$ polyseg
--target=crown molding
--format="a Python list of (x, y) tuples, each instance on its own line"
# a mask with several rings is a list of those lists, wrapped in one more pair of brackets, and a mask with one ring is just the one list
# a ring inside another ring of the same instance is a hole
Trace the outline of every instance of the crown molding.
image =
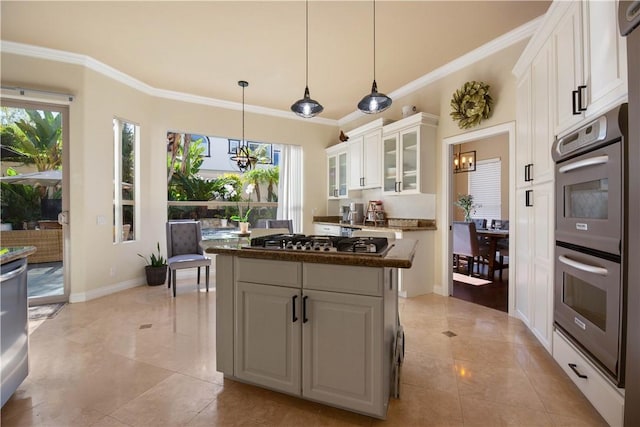
[[(160, 98), (233, 110), (242, 110), (242, 103), (234, 102), (163, 89), (153, 87), (135, 78), (89, 56), (53, 49), (2, 40), (0, 44), (0, 50), (7, 53), (24, 56), (82, 66), (130, 87), (148, 95)], [(247, 112), (292, 120), (296, 120), (332, 126), (337, 126), (337, 120), (316, 117), (309, 119), (300, 117), (291, 112), (253, 105), (245, 104), (245, 111)]]
[[(515, 29), (444, 65), (394, 91), (387, 95), (394, 99), (401, 98), (410, 94), (446, 76), (469, 66), (499, 51), (509, 47), (532, 36), (543, 21), (544, 14)], [(357, 110), (338, 120), (338, 124), (342, 126), (365, 115)]]

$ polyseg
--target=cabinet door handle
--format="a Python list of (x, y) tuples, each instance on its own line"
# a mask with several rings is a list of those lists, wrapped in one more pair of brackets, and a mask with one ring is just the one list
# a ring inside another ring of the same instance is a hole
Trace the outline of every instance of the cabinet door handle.
[(525, 206), (528, 207), (532, 207), (533, 205), (533, 201), (531, 197), (533, 190), (526, 190), (525, 195)]
[(532, 175), (532, 169), (534, 165), (533, 164), (529, 164), (528, 177), (529, 181), (533, 181), (534, 179)]
[(579, 115), (581, 114), (579, 110), (578, 111), (579, 106), (578, 108), (579, 99), (578, 101), (579, 94), (578, 90), (574, 90), (573, 92), (572, 90), (572, 114), (575, 115)]
[(308, 320), (307, 315), (307, 300), (308, 296), (304, 296), (302, 299), (303, 305), (303, 323), (307, 323)]
[(583, 98), (584, 90), (588, 87), (585, 85), (579, 85), (578, 88), (578, 111), (581, 112), (588, 110), (586, 105), (583, 106)]
[(365, 183), (364, 185), (365, 178), (363, 177), (361, 177), (360, 180), (360, 186), (363, 187), (364, 187)]
[(577, 365), (572, 363), (569, 363), (568, 365), (578, 377), (584, 379), (588, 379), (588, 376), (581, 373), (577, 370)]
[(298, 296), (299, 295), (293, 295), (292, 298), (292, 322), (295, 323), (298, 319), (296, 315), (296, 300)]

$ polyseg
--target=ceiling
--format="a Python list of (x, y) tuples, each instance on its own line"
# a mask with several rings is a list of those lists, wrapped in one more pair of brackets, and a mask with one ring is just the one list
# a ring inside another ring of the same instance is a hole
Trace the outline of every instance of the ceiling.
[[(153, 87), (227, 101), (241, 102), (242, 90), (236, 82), (241, 79), (249, 82), (245, 95), (246, 104), (285, 111), (303, 95), (305, 84), (305, 2), (295, 1), (156, 1), (151, 2), (95, 1), (0, 1), (2, 40), (23, 43), (87, 55)], [(376, 6), (376, 78), (380, 92), (389, 94), (458, 57), (545, 13), (550, 1), (416, 1), (378, 0)], [(358, 101), (370, 91), (373, 78), (373, 2), (314, 0), (309, 2), (309, 85), (311, 96), (324, 105), (323, 118), (338, 120), (355, 111)]]

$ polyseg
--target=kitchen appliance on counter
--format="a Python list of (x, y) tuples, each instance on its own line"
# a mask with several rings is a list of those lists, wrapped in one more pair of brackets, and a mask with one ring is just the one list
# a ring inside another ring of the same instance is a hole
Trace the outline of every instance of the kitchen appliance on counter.
[(332, 236), (308, 236), (300, 234), (277, 234), (275, 235), (263, 236), (251, 239), (251, 244), (243, 249), (260, 249), (292, 251), (301, 251), (317, 253), (335, 253), (380, 256), (384, 256), (391, 247), (386, 238), (376, 237), (354, 237)]
[(625, 284), (622, 273), (625, 262), (625, 239), (627, 227), (626, 202), (627, 185), (625, 180), (627, 132), (627, 104), (622, 104), (574, 132), (556, 140), (552, 148), (552, 156), (556, 164), (556, 209), (554, 303), (554, 323), (561, 333), (575, 344), (619, 387), (624, 386), (624, 344)]
[(348, 221), (350, 225), (361, 224), (364, 222), (364, 206), (362, 203), (358, 203), (352, 202), (349, 206), (350, 210), (349, 211)]
[[(628, 132), (628, 163), (635, 166), (627, 170), (629, 183), (640, 183), (640, 119), (640, 46), (640, 1), (620, 0), (618, 6), (619, 26), (621, 35), (626, 37), (627, 51), (627, 62), (629, 117), (635, 118), (630, 120)], [(626, 360), (640, 360), (640, 296), (640, 269), (635, 265), (627, 263), (623, 271), (623, 279), (627, 284), (627, 325), (636, 325), (627, 329), (626, 343), (627, 347)], [(625, 407), (624, 420), (626, 426), (640, 425), (640, 394), (640, 363), (629, 363), (626, 369)], [(640, 194), (637, 189), (628, 193), (628, 236), (636, 236), (632, 239), (627, 239), (626, 254), (640, 254)]]
[(1, 361), (1, 405), (3, 406), (28, 375), (28, 314), (27, 279), (27, 257), (3, 264), (0, 268), (0, 300), (1, 310), (0, 321), (1, 329), (0, 333)]

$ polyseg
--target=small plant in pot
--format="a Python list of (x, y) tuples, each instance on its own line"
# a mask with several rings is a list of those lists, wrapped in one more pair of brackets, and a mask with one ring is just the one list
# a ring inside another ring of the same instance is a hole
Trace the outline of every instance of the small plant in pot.
[(147, 264), (145, 267), (145, 272), (148, 286), (155, 286), (164, 284), (167, 276), (167, 260), (162, 255), (160, 250), (159, 241), (157, 244), (157, 253), (152, 253), (148, 258), (141, 254), (137, 255), (144, 259)]

